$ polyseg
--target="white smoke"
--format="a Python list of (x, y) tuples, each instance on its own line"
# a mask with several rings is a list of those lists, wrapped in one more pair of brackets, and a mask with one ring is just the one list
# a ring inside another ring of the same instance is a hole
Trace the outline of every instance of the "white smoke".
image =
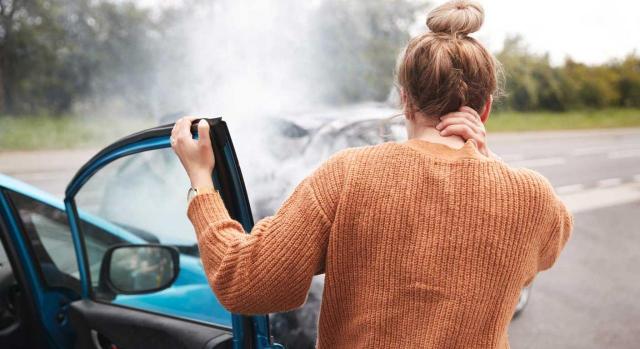
[(203, 115), (220, 115), (231, 121), (240, 118), (258, 118), (286, 110), (308, 109), (313, 102), (312, 91), (308, 85), (307, 72), (313, 70), (310, 59), (308, 36), (311, 8), (307, 2), (289, 0), (277, 1), (258, 0), (254, 1), (241, 1), (222, 0), (194, 5), (179, 22), (167, 43), (170, 54), (162, 55), (160, 82), (163, 86), (158, 86), (160, 107), (165, 111), (185, 110)]
[[(219, 0), (211, 2), (198, 2), (182, 14), (166, 37), (166, 50), (157, 54), (152, 63), (158, 67), (156, 83), (151, 89), (154, 114), (181, 113), (211, 117), (223, 116), (230, 128), (256, 218), (272, 214), (300, 180), (334, 151), (349, 144), (337, 145), (331, 137), (334, 128), (324, 125), (328, 121), (363, 113), (372, 117), (389, 116), (393, 111), (369, 105), (359, 109), (351, 108), (327, 111), (327, 107), (321, 104), (317, 92), (323, 88), (323, 81), (329, 83), (333, 76), (318, 77), (318, 62), (314, 57), (313, 27), (318, 1), (280, 0)], [(313, 346), (323, 279), (318, 277), (314, 282), (309, 304), (302, 310), (273, 319), (275, 335), (288, 334), (287, 341), (300, 340), (299, 347)], [(303, 131), (318, 131), (319, 137), (303, 133), (283, 138), (282, 129), (274, 128), (274, 118), (291, 121), (286, 132), (295, 132), (295, 121), (307, 123)], [(323, 120), (315, 125), (311, 120)]]

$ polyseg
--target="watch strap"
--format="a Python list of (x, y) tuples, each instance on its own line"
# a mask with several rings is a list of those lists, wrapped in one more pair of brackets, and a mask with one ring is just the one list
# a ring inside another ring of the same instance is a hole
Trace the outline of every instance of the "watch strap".
[(212, 187), (193, 188), (193, 187), (189, 189), (187, 197), (188, 197), (188, 202), (190, 203), (192, 199), (199, 195), (200, 195), (217, 192), (216, 188)]

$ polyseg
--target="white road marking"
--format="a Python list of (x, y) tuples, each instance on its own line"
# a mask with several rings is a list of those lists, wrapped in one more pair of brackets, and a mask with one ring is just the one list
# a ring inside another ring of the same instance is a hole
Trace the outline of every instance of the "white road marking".
[(556, 165), (560, 165), (566, 163), (565, 159), (561, 157), (551, 157), (547, 158), (530, 159), (510, 162), (510, 165), (516, 167), (543, 167)]
[(631, 149), (621, 150), (610, 152), (607, 154), (609, 159), (617, 159), (635, 157), (640, 157), (640, 148), (635, 148), (637, 149)]
[(634, 202), (640, 200), (640, 183), (631, 183), (612, 187), (591, 189), (571, 194), (560, 195), (560, 197), (569, 210), (575, 214), (579, 212)]
[(615, 151), (624, 150), (630, 148), (639, 148), (640, 144), (634, 143), (618, 145), (610, 145), (587, 147), (574, 149), (569, 152), (572, 156), (592, 155), (596, 154), (600, 154)]
[(589, 148), (580, 148), (570, 151), (571, 156), (591, 155), (601, 153), (608, 151), (612, 149), (611, 147), (593, 147)]
[(603, 179), (598, 181), (597, 184), (598, 187), (610, 187), (618, 185), (622, 183), (622, 179), (620, 178), (606, 178), (608, 179)]
[(555, 190), (558, 195), (574, 193), (580, 191), (584, 189), (584, 185), (582, 184), (574, 184), (572, 185), (568, 185), (562, 186), (555, 188)]

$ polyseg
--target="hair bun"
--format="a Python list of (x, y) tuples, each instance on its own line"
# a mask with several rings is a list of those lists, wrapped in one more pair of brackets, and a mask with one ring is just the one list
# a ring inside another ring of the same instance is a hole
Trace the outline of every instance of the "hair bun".
[(444, 33), (453, 35), (458, 34), (462, 34), (466, 35), (478, 31), (482, 26), (484, 19), (484, 9), (478, 2), (465, 0), (449, 1), (435, 8), (428, 14), (426, 23), (429, 29), (435, 33)]

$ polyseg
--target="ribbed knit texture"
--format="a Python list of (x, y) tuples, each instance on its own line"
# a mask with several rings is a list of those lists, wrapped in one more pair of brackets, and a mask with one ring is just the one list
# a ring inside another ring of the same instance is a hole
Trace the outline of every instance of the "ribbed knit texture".
[(259, 314), (291, 310), (304, 304), (313, 274), (326, 273), (319, 325), (318, 348), (508, 348), (507, 329), (521, 290), (538, 272), (552, 266), (570, 235), (572, 218), (545, 178), (531, 170), (510, 168), (505, 163), (483, 157), (470, 141), (459, 150), (419, 140), (411, 140), (405, 143), (391, 143), (342, 151), (331, 158), (299, 185), (274, 216), (259, 221), (248, 236), (240, 224), (231, 220), (218, 193), (195, 196), (187, 211), (197, 233), (202, 260), (210, 284), (222, 305), (234, 313)]

